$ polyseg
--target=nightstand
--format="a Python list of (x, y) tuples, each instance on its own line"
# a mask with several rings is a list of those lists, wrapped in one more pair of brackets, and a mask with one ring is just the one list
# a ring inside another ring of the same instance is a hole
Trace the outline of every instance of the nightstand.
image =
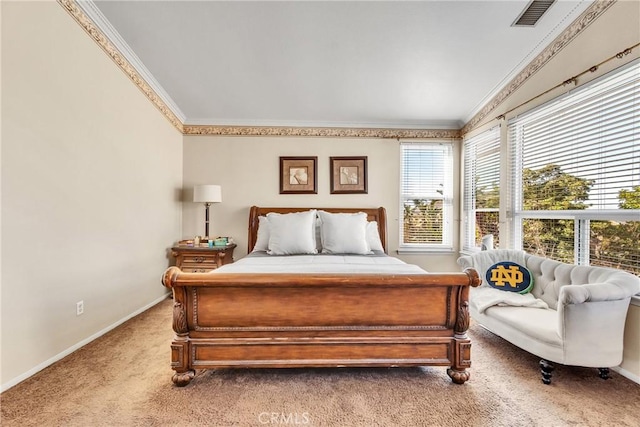
[(179, 246), (175, 246), (171, 248), (171, 254), (175, 259), (175, 265), (180, 268), (183, 272), (189, 272), (193, 273), (200, 272), (207, 272), (223, 265), (233, 263), (233, 254), (236, 244), (230, 244), (225, 246), (201, 247)]

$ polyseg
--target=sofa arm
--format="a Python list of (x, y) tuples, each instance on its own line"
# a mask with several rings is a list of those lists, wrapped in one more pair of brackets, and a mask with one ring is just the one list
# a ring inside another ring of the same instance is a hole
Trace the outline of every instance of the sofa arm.
[(471, 267), (474, 267), (473, 258), (470, 256), (460, 256), (457, 260), (457, 264), (461, 266), (463, 269)]
[(621, 300), (629, 298), (638, 292), (638, 283), (610, 283), (597, 283), (581, 285), (567, 285), (560, 288), (558, 303), (562, 305), (590, 302), (609, 301)]
[(633, 295), (634, 281), (620, 281), (616, 280), (611, 282), (593, 283), (582, 285), (566, 285), (560, 288), (557, 310), (557, 329), (562, 345), (562, 357), (556, 362), (565, 364), (589, 367), (606, 367), (617, 366), (622, 360), (624, 328), (631, 295)]

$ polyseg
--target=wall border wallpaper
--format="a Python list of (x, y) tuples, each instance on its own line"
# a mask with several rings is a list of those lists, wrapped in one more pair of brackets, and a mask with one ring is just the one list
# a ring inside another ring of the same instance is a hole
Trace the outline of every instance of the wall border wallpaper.
[(381, 128), (371, 128), (303, 127), (276, 127), (226, 126), (204, 125), (184, 125), (183, 130), (184, 135), (209, 135), (232, 136), (281, 136), (304, 137), (328, 137), (351, 138), (378, 138), (401, 139), (460, 139), (460, 131), (455, 129), (403, 129)]

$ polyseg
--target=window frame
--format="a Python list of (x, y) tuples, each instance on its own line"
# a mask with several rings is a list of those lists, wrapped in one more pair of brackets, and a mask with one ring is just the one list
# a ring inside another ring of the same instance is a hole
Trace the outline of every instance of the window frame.
[[(400, 172), (399, 187), (398, 254), (441, 253), (454, 253), (454, 247), (453, 242), (454, 238), (454, 202), (453, 198), (454, 188), (454, 159), (455, 145), (454, 141), (448, 140), (435, 140), (427, 142), (400, 142)], [(441, 243), (404, 243), (404, 209), (406, 197), (404, 192), (405, 172), (404, 152), (408, 149), (421, 149), (437, 151), (439, 146), (440, 148), (445, 156), (446, 165), (443, 165), (442, 212), (442, 238)]]
[[(476, 182), (478, 157), (470, 151), (480, 147), (489, 152), (497, 152), (498, 154), (495, 165), (489, 162), (485, 162), (485, 170), (487, 163), (497, 170), (496, 178), (499, 189), (502, 185), (501, 160), (502, 156), (501, 147), (501, 125), (496, 125), (476, 135), (464, 139), (463, 144), (463, 157), (462, 161), (463, 169), (463, 196), (461, 201), (462, 207), (461, 252), (467, 254), (472, 254), (481, 250), (480, 246), (476, 246), (476, 241), (475, 237), (476, 229), (476, 214), (479, 212), (496, 212), (500, 218), (500, 207), (503, 202), (503, 197), (499, 197), (499, 204), (497, 208), (477, 208), (477, 191)], [(491, 156), (487, 154), (480, 159), (487, 159)], [(498, 224), (501, 222), (499, 217)]]

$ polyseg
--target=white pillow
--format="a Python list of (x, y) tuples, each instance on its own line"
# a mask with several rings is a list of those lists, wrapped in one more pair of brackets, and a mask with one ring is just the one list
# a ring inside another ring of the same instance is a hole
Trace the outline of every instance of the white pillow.
[(269, 241), (267, 253), (271, 255), (317, 254), (316, 241), (315, 236), (316, 210), (284, 214), (272, 213), (268, 213), (267, 218), (269, 225)]
[(252, 252), (263, 251), (267, 251), (269, 242), (270, 235), (269, 220), (264, 216), (259, 216), (258, 218), (259, 222), (256, 241)]
[(316, 242), (316, 248), (318, 253), (321, 253), (322, 249), (321, 240), (321, 221), (319, 217), (316, 217), (315, 222), (315, 235), (314, 235)]
[(372, 251), (380, 251), (384, 252), (384, 248), (382, 244), (379, 232), (378, 225), (376, 221), (371, 221), (367, 223), (366, 234), (367, 241)]
[(371, 254), (371, 249), (367, 241), (367, 217), (366, 213), (361, 212), (353, 214), (345, 213), (330, 213), (319, 210), (318, 215), (322, 223), (321, 229), (322, 245), (322, 253), (337, 254)]

